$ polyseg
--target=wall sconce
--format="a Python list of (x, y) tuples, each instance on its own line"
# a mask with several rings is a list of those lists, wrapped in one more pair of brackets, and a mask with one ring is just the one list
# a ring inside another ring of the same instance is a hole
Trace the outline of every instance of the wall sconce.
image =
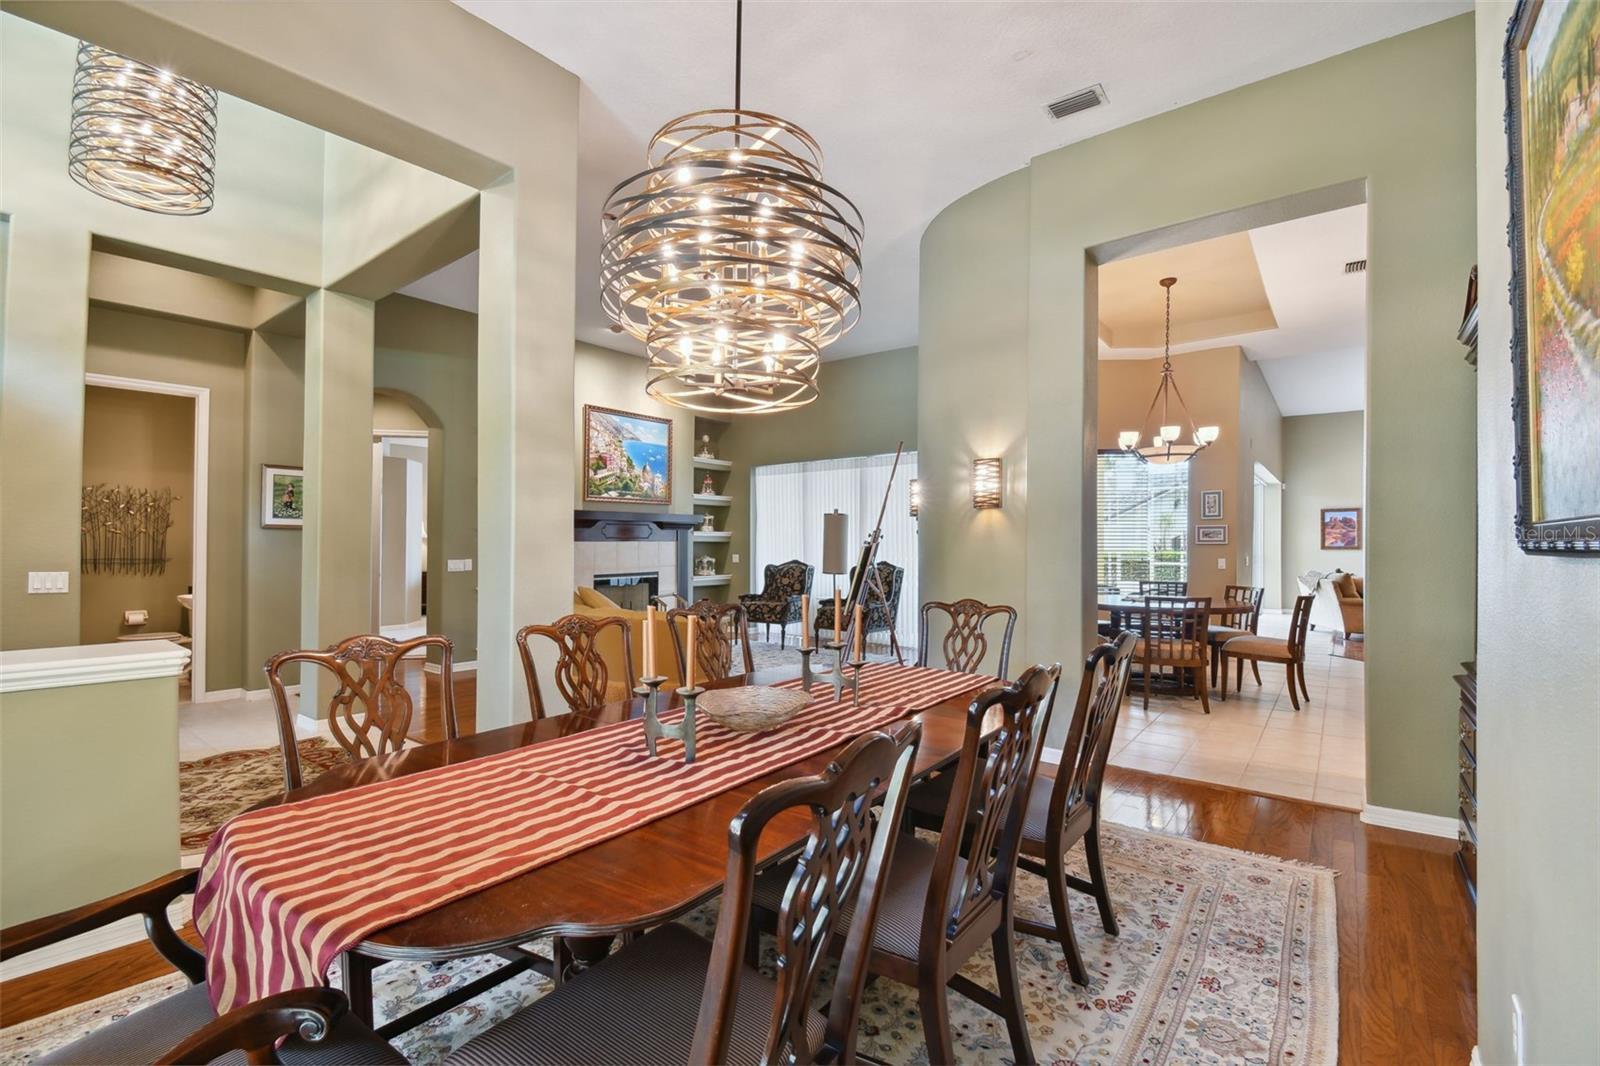
[(919, 515), (922, 496), (921, 492), (919, 479), (913, 478), (909, 480), (910, 515), (915, 518)]
[(972, 500), (975, 509), (1001, 508), (1002, 504), (1003, 462), (1000, 457), (974, 459), (972, 466)]

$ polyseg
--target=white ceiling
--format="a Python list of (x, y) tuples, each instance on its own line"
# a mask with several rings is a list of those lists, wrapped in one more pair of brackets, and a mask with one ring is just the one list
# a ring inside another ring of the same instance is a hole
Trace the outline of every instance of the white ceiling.
[[(1311, 0), (1295, 3), (1124, 0), (1118, 3), (942, 2), (751, 0), (745, 9), (744, 104), (790, 118), (817, 136), (826, 154), (826, 179), (858, 203), (867, 221), (861, 322), (829, 355), (850, 356), (917, 343), (918, 248), (926, 224), (951, 201), (1053, 148), (1466, 11), (1468, 0)], [(638, 351), (631, 339), (611, 333), (599, 304), (596, 277), (601, 205), (612, 186), (641, 168), (647, 138), (666, 120), (684, 112), (732, 103), (733, 0), (544, 0), (524, 3), (455, 0), (462, 6), (580, 76), (577, 332), (579, 339), (625, 351)], [(1109, 103), (1058, 122), (1047, 117), (1044, 103), (1096, 82), (1104, 85)], [(457, 281), (433, 297), (459, 307), (474, 299)], [(460, 270), (468, 282), (475, 278), (475, 264)]]
[[(1364, 409), (1367, 274), (1344, 274), (1344, 263), (1366, 257), (1367, 206), (1358, 205), (1247, 231), (1261, 281), (1277, 328), (1240, 333), (1211, 332), (1172, 346), (1174, 354), (1238, 344), (1260, 367), (1283, 415), (1290, 416)], [(1152, 277), (1167, 273), (1181, 274), (1173, 293), (1173, 333), (1181, 332), (1188, 312), (1184, 302), (1185, 283), (1204, 280), (1161, 267), (1164, 258), (1180, 259), (1184, 247), (1138, 257)], [(1101, 341), (1100, 358), (1148, 358), (1161, 355), (1161, 348), (1110, 347)], [(1153, 284), (1150, 288), (1151, 306), (1159, 308), (1164, 296)], [(1236, 270), (1236, 263), (1218, 263), (1224, 277)], [(1203, 264), (1189, 263), (1190, 271), (1205, 269)], [(1118, 269), (1132, 260), (1112, 264), (1105, 269)]]

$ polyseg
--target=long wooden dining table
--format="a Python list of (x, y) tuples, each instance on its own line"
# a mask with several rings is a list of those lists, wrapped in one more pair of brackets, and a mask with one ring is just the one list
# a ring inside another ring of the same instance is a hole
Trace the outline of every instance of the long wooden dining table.
[[(586, 848), (377, 931), (341, 956), (342, 981), (354, 1014), (372, 1023), (371, 968), (388, 961), (438, 961), (492, 953), (516, 959), (520, 946), (547, 935), (574, 939), (602, 957), (612, 938), (679, 917), (721, 891), (727, 866), (729, 822), (753, 795), (779, 781), (822, 771), (837, 752), (816, 754)], [(258, 804), (256, 809), (309, 799), (510, 751), (642, 716), (641, 699), (613, 702), (593, 714), (570, 713), (407, 749), (328, 770), (311, 783)], [(921, 721), (922, 733), (914, 773), (921, 778), (950, 764), (961, 752), (968, 704), (976, 694), (997, 684), (993, 678), (973, 676), (971, 688), (907, 716)], [(805, 813), (796, 809), (774, 819), (762, 837), (758, 854), (764, 864), (786, 855), (802, 842), (811, 824)], [(378, 1029), (388, 1037), (421, 1023), (493, 983), (483, 979)], [(797, 671), (777, 669), (710, 683), (707, 688), (767, 684), (793, 679)], [(999, 728), (999, 718), (992, 713), (985, 730)]]

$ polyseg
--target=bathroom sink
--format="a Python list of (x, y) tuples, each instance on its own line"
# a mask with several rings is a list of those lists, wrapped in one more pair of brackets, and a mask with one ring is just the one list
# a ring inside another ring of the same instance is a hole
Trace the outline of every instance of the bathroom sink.
[(181, 607), (193, 611), (193, 595), (189, 593), (177, 595), (176, 598)]

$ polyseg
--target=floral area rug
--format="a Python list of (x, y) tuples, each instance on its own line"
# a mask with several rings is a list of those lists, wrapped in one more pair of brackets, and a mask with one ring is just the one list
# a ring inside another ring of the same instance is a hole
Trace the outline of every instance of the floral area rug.
[[(179, 764), (180, 806), (180, 850), (185, 853), (202, 851), (217, 828), (232, 816), (283, 790), (283, 756), (279, 748), (229, 751)], [(348, 761), (348, 756), (335, 745), (319, 737), (300, 740), (298, 745), (303, 779), (308, 782), (327, 769)]]
[[(1072, 983), (1057, 943), (1019, 935), (1017, 949), (1034, 1052), (1040, 1062), (1158, 1066), (1217, 1064), (1332, 1066), (1337, 1061), (1338, 991), (1333, 872), (1329, 870), (1109, 824), (1104, 829), (1108, 872), (1121, 930), (1117, 938), (1103, 934), (1092, 898), (1071, 892), (1075, 927), (1092, 982), (1086, 989)], [(182, 986), (176, 975), (0, 1031), (0, 1066), (20, 1064)], [(431, 1063), (549, 989), (545, 979), (527, 973), (395, 1039), (394, 1044), (413, 1063)], [(927, 1063), (915, 990), (879, 979), (868, 988), (863, 1003), (860, 1052), (891, 1063)], [(482, 957), (437, 964), (387, 964), (374, 973), (376, 1008), (381, 1023), (501, 965), (499, 958)], [(962, 1063), (1010, 1064), (1013, 1054), (1002, 1019), (952, 992), (950, 1003), (956, 1059)], [(1049, 920), (1048, 896), (1042, 880), (1019, 873), (1018, 912)], [(995, 988), (992, 956), (985, 948), (962, 971), (985, 987)], [(710, 937), (717, 916), (714, 902), (684, 918), (684, 923)], [(1081, 867), (1081, 853), (1073, 853), (1068, 867)]]

